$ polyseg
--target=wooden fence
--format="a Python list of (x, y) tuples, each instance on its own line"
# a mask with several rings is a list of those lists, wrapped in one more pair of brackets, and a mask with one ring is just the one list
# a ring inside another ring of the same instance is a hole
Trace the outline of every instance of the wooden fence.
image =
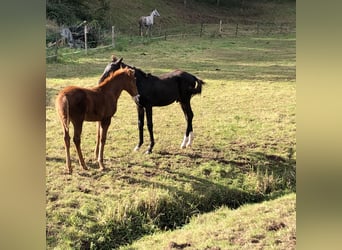
[(142, 37), (138, 36), (138, 29), (133, 29), (132, 27), (127, 31), (121, 30), (112, 25), (111, 31), (103, 31), (99, 41), (98, 42), (100, 45), (95, 48), (89, 48), (87, 45), (86, 31), (85, 34), (85, 43), (83, 48), (64, 50), (61, 53), (59, 49), (65, 46), (62, 46), (56, 41), (46, 48), (46, 59), (49, 61), (57, 61), (58, 57), (73, 54), (83, 53), (86, 54), (90, 51), (112, 47), (112, 48), (116, 48), (116, 40), (125, 37), (131, 42), (140, 43), (148, 41), (175, 39), (183, 39), (189, 37), (224, 37), (259, 36), (270, 36), (276, 34), (288, 34), (296, 32), (296, 28), (295, 23), (255, 23), (251, 24), (233, 23), (224, 23), (220, 20), (218, 24), (207, 24), (203, 23), (199, 24), (187, 24), (181, 27), (162, 27), (162, 25), (155, 25), (150, 35)]

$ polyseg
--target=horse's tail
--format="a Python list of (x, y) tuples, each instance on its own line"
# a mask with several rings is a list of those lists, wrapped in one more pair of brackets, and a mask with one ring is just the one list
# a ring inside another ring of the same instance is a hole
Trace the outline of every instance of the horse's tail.
[(206, 84), (205, 83), (204, 81), (200, 79), (195, 77), (195, 83), (197, 83), (194, 88), (191, 89), (191, 91), (192, 95), (201, 94), (202, 90), (202, 85)]
[(62, 125), (65, 131), (68, 132), (69, 132), (70, 115), (69, 112), (69, 102), (66, 96), (64, 95), (59, 95), (56, 100), (56, 109)]

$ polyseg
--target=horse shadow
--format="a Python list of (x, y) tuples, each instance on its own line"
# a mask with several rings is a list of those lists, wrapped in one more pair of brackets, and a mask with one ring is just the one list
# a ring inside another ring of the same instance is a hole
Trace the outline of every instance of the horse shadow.
[[(239, 154), (231, 159), (227, 159), (221, 150), (214, 148), (213, 151), (216, 152), (211, 154), (205, 153), (188, 151), (186, 152), (172, 152), (160, 151), (157, 153), (166, 158), (173, 158), (177, 156), (180, 156), (188, 158), (193, 162), (192, 167), (198, 167), (202, 168), (202, 175), (208, 177), (215, 172), (223, 179), (230, 183), (231, 183), (242, 175), (257, 177), (257, 186), (255, 187), (258, 192), (263, 194), (266, 198), (276, 198), (287, 192), (296, 192), (296, 159), (293, 158), (294, 149), (290, 148), (287, 157), (256, 151), (245, 152), (243, 155)], [(236, 204), (228, 204), (229, 206), (236, 207)]]
[[(196, 152), (174, 152), (160, 151), (155, 153), (165, 158), (178, 156), (187, 157), (192, 160), (197, 161), (196, 166), (209, 161), (215, 162), (221, 166), (221, 170), (218, 173), (222, 179), (229, 181), (241, 177), (241, 173), (254, 174), (260, 176), (260, 188), (254, 192), (230, 185), (222, 184), (209, 177), (215, 170), (206, 169), (204, 168), (201, 175), (193, 175), (171, 167), (161, 166), (157, 167), (157, 171), (155, 166), (144, 166), (145, 170), (145, 178), (140, 178), (133, 175), (125, 175), (124, 180), (129, 184), (139, 185), (143, 187), (153, 187), (158, 189), (167, 190), (172, 198), (161, 198), (158, 210), (153, 212), (159, 216), (155, 220), (155, 224), (161, 229), (173, 229), (188, 223), (191, 216), (198, 213), (203, 213), (212, 211), (221, 206), (227, 206), (232, 209), (236, 209), (245, 204), (258, 203), (267, 200), (279, 197), (289, 192), (295, 192), (296, 188), (296, 161), (295, 159), (259, 152), (252, 152), (245, 156), (241, 156), (231, 160), (226, 159), (220, 156), (209, 156)], [(162, 175), (173, 180), (178, 185), (173, 185), (156, 181), (153, 177), (158, 174)], [(275, 180), (273, 184), (271, 180)]]

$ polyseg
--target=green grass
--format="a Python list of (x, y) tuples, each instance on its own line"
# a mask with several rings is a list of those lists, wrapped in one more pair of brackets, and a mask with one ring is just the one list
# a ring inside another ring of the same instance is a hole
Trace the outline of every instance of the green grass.
[(224, 206), (212, 212), (203, 215), (195, 216), (191, 219), (190, 223), (182, 228), (177, 230), (159, 233), (144, 237), (131, 245), (121, 247), (120, 250), (128, 250), (171, 249), (171, 246), (187, 246), (186, 250), (205, 249), (296, 249), (296, 229), (295, 225), (296, 217), (296, 194), (290, 194), (272, 201), (268, 201), (255, 205), (245, 205), (236, 210), (232, 210)]
[[(296, 130), (295, 35), (276, 35), (266, 37), (211, 38), (156, 41), (143, 44), (123, 43), (121, 51), (108, 49), (84, 54), (69, 55), (59, 58), (59, 62), (47, 64), (46, 77), (46, 147), (47, 249), (58, 249), (88, 247), (95, 249), (115, 248), (130, 243), (144, 235), (180, 227), (199, 214), (212, 211), (221, 207), (237, 208), (247, 203), (254, 203), (279, 197), (296, 191)], [(179, 149), (185, 129), (185, 120), (178, 103), (154, 109), (154, 131), (156, 143), (152, 155), (143, 154), (148, 144), (148, 133), (145, 127), (145, 142), (140, 152), (132, 152), (138, 140), (136, 106), (127, 93), (123, 93), (118, 102), (118, 110), (109, 129), (104, 155), (107, 171), (101, 172), (92, 158), (95, 145), (95, 123), (84, 123), (81, 143), (84, 155), (90, 170), (84, 171), (79, 167), (74, 146), (70, 147), (74, 169), (73, 175), (66, 175), (62, 130), (54, 108), (54, 99), (59, 90), (68, 85), (95, 86), (112, 53), (124, 58), (125, 62), (157, 75), (179, 68), (194, 74), (205, 81), (202, 95), (193, 97), (192, 105), (195, 116), (193, 123), (195, 139), (192, 149)], [(249, 242), (231, 240), (234, 247), (248, 247)], [(274, 244), (266, 237), (258, 241)], [(205, 239), (209, 241), (216, 238), (209, 234)], [(256, 226), (254, 235), (262, 234)], [(228, 220), (225, 227), (232, 227)]]

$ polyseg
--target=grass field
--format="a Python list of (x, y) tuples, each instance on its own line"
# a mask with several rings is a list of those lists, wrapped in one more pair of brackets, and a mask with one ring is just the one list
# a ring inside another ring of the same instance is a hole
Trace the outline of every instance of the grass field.
[[(58, 63), (47, 64), (46, 75), (46, 216), (47, 249), (81, 248), (100, 249), (116, 248), (131, 243), (145, 235), (178, 228), (193, 220), (194, 216), (207, 212), (213, 212), (205, 216), (218, 216), (226, 210), (222, 206), (235, 209), (247, 203), (257, 203), (291, 194), (294, 201), (296, 189), (296, 81), (296, 62), (295, 35), (278, 35), (266, 37), (210, 38), (157, 41), (134, 45), (122, 44), (120, 51), (106, 50), (91, 52), (87, 56), (79, 54), (60, 58)], [(154, 128), (156, 144), (151, 155), (143, 154), (148, 142), (148, 134), (145, 128), (145, 142), (140, 152), (132, 152), (138, 140), (136, 106), (126, 92), (122, 94), (118, 103), (118, 110), (109, 129), (104, 155), (107, 171), (101, 172), (92, 157), (95, 144), (95, 123), (84, 123), (81, 143), (86, 162), (91, 170), (83, 171), (79, 166), (73, 144), (71, 152), (74, 175), (66, 175), (63, 135), (54, 107), (54, 99), (59, 90), (68, 85), (95, 86), (112, 53), (124, 58), (125, 62), (157, 75), (178, 68), (194, 74), (205, 81), (202, 95), (193, 97), (192, 105), (195, 116), (193, 123), (195, 138), (192, 149), (179, 149), (185, 130), (185, 120), (178, 103), (163, 108), (154, 108)], [(235, 243), (237, 248), (248, 248), (250, 241), (241, 240)], [(296, 228), (293, 216), (286, 223), (292, 231)], [(261, 240), (270, 247), (275, 242), (267, 242), (268, 236)], [(244, 213), (227, 209), (227, 217), (232, 213)], [(225, 227), (232, 227), (232, 221), (226, 220)], [(270, 208), (279, 204), (275, 201), (269, 204)], [(206, 239), (214, 238), (208, 233)], [(205, 249), (201, 244), (198, 249)]]
[(122, 247), (119, 250), (135, 250), (164, 249), (185, 249), (189, 250), (202, 249), (214, 250), (223, 249), (296, 249), (296, 224), (294, 223), (296, 215), (296, 198), (295, 194), (289, 194), (275, 200), (265, 202), (255, 205), (246, 205), (236, 210), (232, 210), (224, 206), (212, 212), (192, 218), (189, 224), (180, 229), (172, 231), (157, 233), (153, 235), (144, 237), (131, 245)]

